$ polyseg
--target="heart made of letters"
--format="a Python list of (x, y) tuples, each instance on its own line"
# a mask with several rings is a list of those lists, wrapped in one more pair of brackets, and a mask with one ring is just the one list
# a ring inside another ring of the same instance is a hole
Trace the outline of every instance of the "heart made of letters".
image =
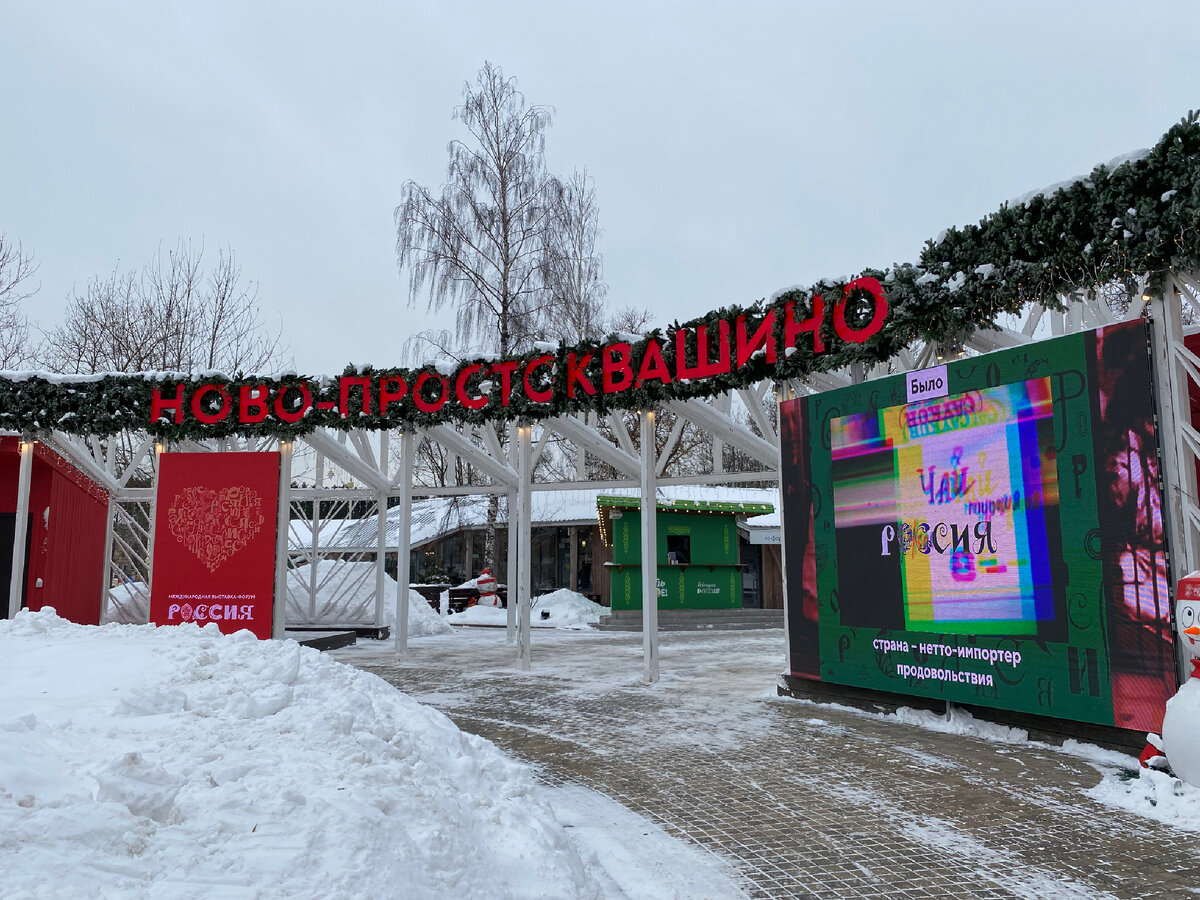
[(225, 561), (249, 544), (261, 529), (265, 520), (262, 497), (254, 490), (245, 486), (234, 486), (216, 490), (194, 485), (176, 494), (168, 510), (168, 522), (171, 533), (212, 572), (216, 571)]

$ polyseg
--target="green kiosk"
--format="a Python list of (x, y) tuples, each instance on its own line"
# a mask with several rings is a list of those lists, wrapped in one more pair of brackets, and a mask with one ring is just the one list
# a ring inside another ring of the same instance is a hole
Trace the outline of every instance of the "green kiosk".
[[(742, 607), (742, 578), (738, 544), (737, 517), (769, 514), (775, 510), (772, 504), (747, 502), (716, 502), (660, 499), (656, 504), (659, 609), (728, 609)], [(642, 604), (640, 525), (640, 498), (602, 495), (597, 498), (598, 516), (603, 542), (612, 549), (611, 576), (611, 606), (613, 610), (641, 610)]]

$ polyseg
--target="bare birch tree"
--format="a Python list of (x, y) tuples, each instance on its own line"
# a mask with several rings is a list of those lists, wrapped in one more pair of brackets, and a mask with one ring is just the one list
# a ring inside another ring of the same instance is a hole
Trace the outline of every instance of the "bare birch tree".
[(115, 272), (91, 279), (83, 292), (71, 295), (63, 323), (47, 332), (40, 352), (42, 365), (56, 372), (188, 371), (219, 370), (229, 374), (261, 371), (286, 365), (288, 352), (282, 341), (282, 327), (272, 331), (264, 321), (256, 285), (243, 281), (241, 269), (232, 250), (221, 249), (213, 266), (204, 268), (204, 252), (182, 241), (172, 252), (160, 253), (140, 271)]
[(551, 314), (546, 317), (544, 336), (573, 344), (586, 340), (599, 340), (605, 333), (605, 303), (607, 287), (603, 277), (603, 261), (596, 248), (600, 232), (594, 182), (585, 171), (577, 170), (563, 186), (551, 211), (551, 227), (547, 230), (543, 267), (543, 279), (549, 294)]
[(560, 185), (546, 170), (544, 155), (545, 132), (552, 122), (549, 107), (527, 105), (514, 79), (505, 78), (501, 69), (486, 62), (474, 82), (464, 86), (464, 103), (453, 112), (475, 140), (471, 145), (455, 140), (450, 143), (446, 182), (438, 194), (412, 180), (405, 183), (396, 213), (398, 266), (409, 273), (411, 303), (427, 288), (429, 309), (438, 310), (451, 303), (456, 308), (456, 336), (463, 345), (477, 343), (507, 354), (523, 348), (535, 334), (548, 300), (542, 276), (543, 255)]
[[(553, 234), (566, 210), (563, 185), (548, 172), (545, 162), (545, 135), (553, 120), (550, 108), (527, 104), (515, 81), (487, 61), (472, 82), (464, 84), (463, 103), (452, 114), (470, 132), (471, 142), (451, 141), (445, 182), (437, 192), (410, 180), (405, 183), (396, 213), (398, 267), (408, 273), (411, 304), (424, 292), (431, 311), (453, 306), (456, 314), (455, 337), (460, 349), (473, 346), (507, 355), (528, 348), (533, 341), (544, 336), (554, 297), (547, 280), (547, 258), (565, 244)], [(495, 567), (497, 500), (489, 502), (485, 563)], [(432, 335), (409, 346), (444, 347), (444, 336)]]
[(23, 302), (37, 292), (30, 282), (37, 269), (32, 254), (25, 253), (20, 243), (10, 239), (0, 231), (0, 368), (11, 369), (19, 367), (30, 361), (32, 356), (28, 320), (23, 310)]

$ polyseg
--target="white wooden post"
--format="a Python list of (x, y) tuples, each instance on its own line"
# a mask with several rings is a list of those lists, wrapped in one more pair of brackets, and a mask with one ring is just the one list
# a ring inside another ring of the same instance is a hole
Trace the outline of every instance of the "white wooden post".
[(401, 435), (401, 469), (399, 479), (401, 492), (400, 513), (398, 524), (396, 610), (394, 630), (394, 652), (397, 657), (404, 656), (408, 648), (410, 559), (412, 497), (412, 476), (415, 448), (415, 433), (407, 428)]
[[(714, 435), (712, 439), (711, 450), (713, 474), (724, 474), (724, 443), (719, 437)], [(711, 400), (712, 405), (724, 414), (729, 415), (731, 411), (732, 395), (727, 392)]]
[[(506, 578), (507, 584), (506, 639), (509, 644), (516, 640), (517, 626), (517, 613), (518, 551), (519, 509), (518, 496), (515, 491), (510, 491), (506, 496), (508, 520), (507, 527), (507, 567)], [(515, 425), (509, 425), (510, 460), (516, 457), (517, 438)]]
[[(160, 458), (166, 448), (160, 440), (155, 440), (150, 458), (152, 471), (152, 482), (148, 513), (147, 563), (146, 567), (147, 579), (147, 598), (152, 597), (153, 588), (154, 556), (158, 492), (160, 480)], [(131, 463), (131, 468), (139, 464), (136, 460)]]
[(318, 574), (319, 548), (319, 537), (321, 525), (320, 510), (320, 490), (323, 486), (324, 480), (324, 455), (318, 451), (316, 455), (316, 476), (315, 483), (318, 490), (312, 501), (311, 538), (311, 553), (309, 569), (309, 622), (315, 622), (317, 613)]
[(16, 515), (14, 531), (8, 617), (13, 618), (20, 612), (25, 582), (25, 551), (28, 532), (28, 527), (33, 451), (33, 439), (28, 437), (21, 437), (18, 446), (20, 456)]
[[(777, 401), (776, 430), (776, 445), (779, 450), (780, 467), (777, 484), (779, 493), (777, 506), (780, 510), (780, 554), (783, 606), (785, 661), (785, 672), (790, 675), (792, 671), (791, 648), (789, 625), (788, 578), (786, 563), (787, 557), (787, 537), (782, 513), (783, 501), (783, 484), (782, 475), (784, 455), (782, 441), (782, 411), (779, 403), (793, 400), (795, 396), (790, 383), (782, 384), (776, 383), (775, 392)], [(761, 576), (763, 569), (760, 565), (760, 597), (764, 589)], [(799, 577), (803, 578), (803, 573), (799, 573)]]
[(645, 410), (640, 413), (640, 443), (641, 537), (644, 679), (648, 684), (659, 681), (659, 646), (657, 626), (658, 615), (657, 534), (656, 515), (657, 505), (655, 479), (654, 410)]
[(106, 529), (104, 551), (104, 563), (102, 571), (102, 580), (100, 600), (100, 623), (103, 623), (110, 600), (110, 590), (112, 574), (112, 555), (114, 539), (114, 508), (115, 502), (111, 492), (106, 492), (107, 496), (106, 505)]
[(1194, 530), (1189, 527), (1187, 508), (1189, 499), (1196, 496), (1196, 475), (1182, 426), (1190, 425), (1189, 378), (1177, 356), (1177, 347), (1183, 344), (1182, 310), (1177, 292), (1180, 288), (1169, 274), (1164, 280), (1161, 293), (1151, 299), (1154, 374), (1158, 403), (1164, 474), (1163, 510), (1171, 554), (1172, 582), (1200, 566), (1200, 552)]
[[(379, 637), (383, 638), (385, 600), (386, 562), (386, 531), (387, 527), (388, 491), (379, 491), (379, 533), (377, 563), (376, 606), (376, 625)], [(378, 467), (386, 482), (389, 472), (389, 433), (386, 429), (379, 433)]]
[(520, 519), (519, 498), (516, 492), (506, 494), (508, 514), (507, 537), (507, 576), (506, 642), (514, 644), (517, 634), (517, 625), (518, 593), (517, 589), (519, 564), (518, 551), (518, 536), (520, 529)]
[(274, 603), (272, 613), (272, 638), (280, 640), (285, 638), (287, 615), (287, 582), (290, 515), (290, 487), (292, 467), (293, 443), (289, 438), (280, 441), (280, 462), (277, 513), (277, 537), (275, 561)]
[(519, 526), (517, 534), (518, 549), (517, 553), (518, 563), (518, 652), (517, 663), (518, 669), (526, 670), (530, 669), (531, 541), (531, 486), (532, 482), (531, 461), (531, 425), (524, 424), (518, 427), (519, 513)]
[(378, 637), (383, 638), (382, 630), (384, 625), (385, 584), (387, 508), (387, 493), (382, 491), (377, 494), (377, 538), (376, 581), (374, 619)]

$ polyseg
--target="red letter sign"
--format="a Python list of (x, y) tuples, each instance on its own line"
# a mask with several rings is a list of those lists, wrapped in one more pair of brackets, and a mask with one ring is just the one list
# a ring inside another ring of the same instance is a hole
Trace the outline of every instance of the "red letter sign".
[[(878, 280), (872, 277), (862, 277), (849, 282), (844, 289), (843, 296), (835, 306), (833, 323), (835, 331), (840, 338), (849, 342), (862, 343), (881, 329), (888, 312), (889, 306), (882, 287)], [(848, 325), (845, 319), (845, 306), (854, 290), (864, 290), (872, 296), (874, 303), (874, 310), (871, 322), (864, 329), (855, 329)]]

